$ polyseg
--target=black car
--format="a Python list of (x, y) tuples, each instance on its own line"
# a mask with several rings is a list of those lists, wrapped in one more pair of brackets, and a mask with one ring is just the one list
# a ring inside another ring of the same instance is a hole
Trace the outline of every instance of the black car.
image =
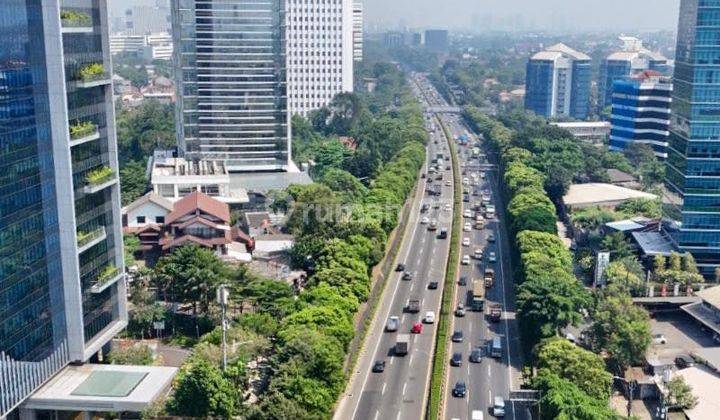
[(494, 234), (492, 233), (491, 232), (488, 236), (487, 241), (491, 243), (495, 242), (496, 239)]
[(467, 277), (465, 276), (461, 276), (459, 279), (458, 284), (461, 286), (466, 286), (467, 284)]
[(477, 347), (472, 349), (469, 359), (471, 363), (478, 363), (482, 362), (482, 349), (479, 347)]
[(386, 364), (386, 362), (384, 361), (376, 361), (373, 366), (372, 371), (376, 373), (379, 373), (384, 372)]
[(413, 276), (413, 273), (409, 271), (405, 271), (402, 277), (403, 280), (412, 280)]
[(436, 281), (432, 281), (428, 283), (428, 289), (432, 290), (436, 290), (438, 287), (438, 282)]
[(399, 264), (398, 264), (395, 270), (397, 272), (401, 272), (405, 270), (406, 268), (405, 264), (401, 263)]
[(458, 367), (462, 365), (462, 353), (460, 352), (455, 352), (453, 354), (450, 362), (451, 366), (454, 366)]
[(458, 343), (463, 341), (463, 334), (461, 330), (457, 330), (453, 332), (452, 339), (453, 342), (457, 342)]
[(467, 387), (464, 381), (458, 381), (455, 385), (452, 391), (453, 396), (456, 397), (463, 398), (465, 397), (467, 392)]
[(683, 354), (682, 354), (678, 356), (674, 359), (676, 366), (680, 369), (689, 368), (687, 367), (692, 367), (696, 364), (695, 363), (693, 358), (687, 355)]

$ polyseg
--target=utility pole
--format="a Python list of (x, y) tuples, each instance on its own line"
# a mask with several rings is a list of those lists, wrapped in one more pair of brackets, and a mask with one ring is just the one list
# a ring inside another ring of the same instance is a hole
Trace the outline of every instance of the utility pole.
[(222, 368), (225, 372), (227, 365), (227, 346), (226, 339), (227, 331), (226, 308), (228, 301), (229, 295), (229, 291), (226, 285), (222, 285), (218, 287), (216, 299), (218, 304), (220, 304), (221, 308), (221, 317), (222, 339)]

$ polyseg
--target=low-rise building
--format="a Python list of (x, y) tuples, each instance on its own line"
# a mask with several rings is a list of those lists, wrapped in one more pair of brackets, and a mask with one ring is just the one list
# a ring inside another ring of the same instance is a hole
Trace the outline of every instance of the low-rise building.
[(190, 242), (213, 250), (220, 255), (227, 255), (227, 245), (233, 242), (231, 234), (230, 221), (230, 213), (228, 205), (212, 198), (198, 191), (194, 191), (174, 204), (173, 210), (165, 220), (165, 234), (159, 243), (165, 253)]
[(122, 209), (123, 221), (123, 225), (126, 230), (133, 232), (144, 228), (150, 225), (164, 225), (167, 217), (173, 210), (173, 202), (160, 196), (153, 192), (149, 192), (129, 205)]
[(715, 340), (720, 342), (720, 286), (714, 286), (697, 292), (696, 295), (700, 298), (700, 302), (692, 303), (684, 306), (681, 308), (706, 328), (711, 331)]
[(603, 183), (587, 183), (585, 184), (574, 184), (570, 186), (567, 193), (563, 198), (563, 202), (566, 209), (570, 211), (590, 207), (613, 208), (631, 199), (649, 199), (653, 200), (658, 198), (656, 195), (615, 185)]
[(608, 138), (611, 131), (611, 126), (610, 122), (604, 121), (593, 121), (591, 122), (552, 122), (549, 124), (566, 130), (572, 134), (574, 138), (594, 144), (603, 144)]

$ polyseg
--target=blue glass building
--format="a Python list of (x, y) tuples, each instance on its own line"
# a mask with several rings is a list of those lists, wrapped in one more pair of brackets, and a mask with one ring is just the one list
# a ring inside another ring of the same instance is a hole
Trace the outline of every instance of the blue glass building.
[(720, 266), (720, 42), (720, 0), (681, 0), (674, 80), (674, 89), (666, 174), (666, 183), (670, 193), (666, 198), (667, 229), (673, 242), (683, 251), (692, 252), (703, 274), (712, 275), (716, 267)]
[(0, 129), (0, 418), (6, 416), (38, 387), (71, 361), (84, 362), (99, 351), (127, 322), (125, 299), (117, 158), (110, 74), (106, 0), (3, 0), (0, 18)]
[(547, 118), (567, 116), (580, 120), (588, 118), (590, 103), (591, 71), (591, 60), (589, 56), (574, 50), (563, 44), (556, 44), (532, 56), (528, 62), (526, 72), (526, 85), (525, 108)]
[(609, 148), (614, 151), (623, 151), (630, 145), (634, 143), (643, 143), (652, 147), (657, 157), (663, 159), (667, 157), (667, 150), (669, 129), (672, 86), (671, 80), (657, 72), (648, 70), (632, 76), (614, 80), (613, 84), (611, 130)]
[(666, 76), (670, 76), (671, 70), (667, 58), (660, 54), (649, 50), (643, 47), (641, 40), (633, 37), (619, 37), (623, 45), (620, 51), (613, 52), (602, 61), (600, 68), (599, 85), (598, 89), (600, 98), (599, 105), (602, 109), (612, 104), (613, 82), (616, 80), (621, 79), (646, 70), (653, 70), (661, 73)]

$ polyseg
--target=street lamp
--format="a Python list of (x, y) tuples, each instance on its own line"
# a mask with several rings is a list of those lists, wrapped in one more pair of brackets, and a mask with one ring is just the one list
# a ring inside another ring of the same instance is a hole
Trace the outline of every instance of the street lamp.
[(627, 412), (629, 418), (632, 414), (632, 403), (635, 386), (636, 385), (634, 380), (629, 380), (623, 377), (617, 376), (613, 376), (613, 379), (619, 380), (625, 384), (627, 388), (628, 395)]
[(216, 294), (216, 299), (217, 303), (221, 305), (221, 317), (222, 339), (222, 367), (223, 371), (226, 369), (227, 365), (226, 332), (227, 332), (226, 307), (228, 302), (229, 294), (229, 290), (226, 285), (222, 285), (217, 288)]

